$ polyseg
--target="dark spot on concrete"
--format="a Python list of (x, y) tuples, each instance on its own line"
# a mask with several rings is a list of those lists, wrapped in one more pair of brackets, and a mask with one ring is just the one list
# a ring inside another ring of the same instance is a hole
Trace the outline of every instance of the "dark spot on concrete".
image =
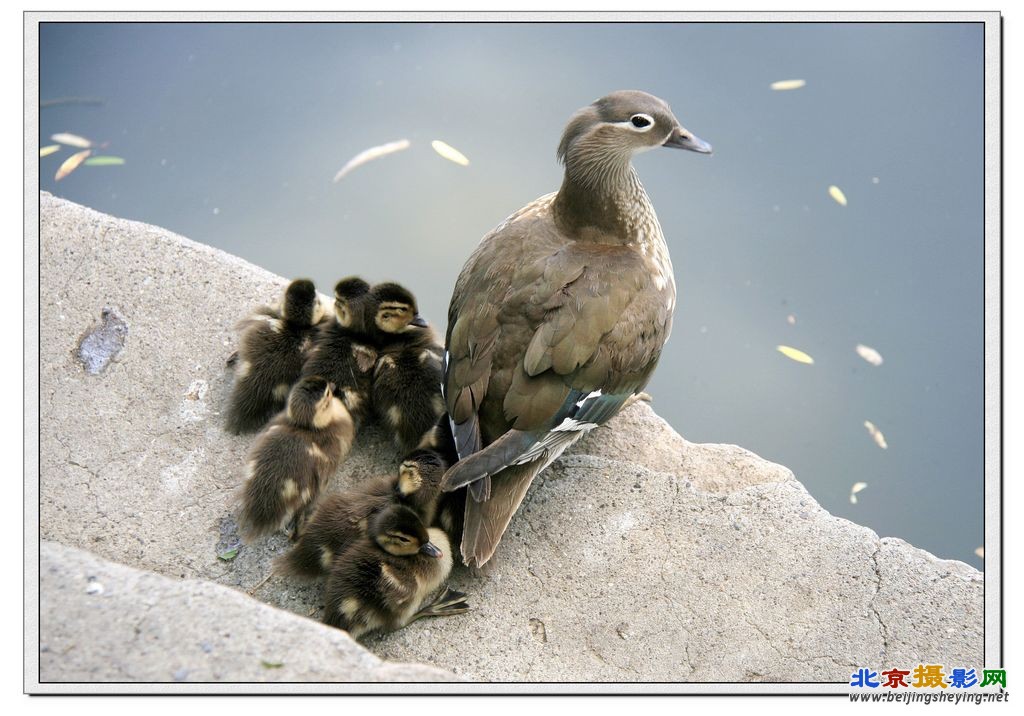
[(532, 617), (529, 621), (530, 632), (534, 639), (541, 643), (547, 643), (546, 629), (544, 623), (540, 620)]
[(219, 534), (219, 538), (216, 549), (217, 555), (229, 552), (233, 550), (237, 551), (241, 545), (241, 539), (238, 530), (238, 525), (232, 517), (228, 516), (220, 519), (218, 526)]
[(174, 672), (173, 676), (174, 680), (178, 682), (185, 681), (188, 676), (189, 670), (185, 668), (181, 668)]
[(100, 374), (107, 366), (123, 349), (129, 331), (128, 324), (124, 319), (114, 308), (104, 307), (101, 313), (101, 324), (86, 332), (82, 337), (79, 342), (76, 354), (88, 374), (95, 375)]

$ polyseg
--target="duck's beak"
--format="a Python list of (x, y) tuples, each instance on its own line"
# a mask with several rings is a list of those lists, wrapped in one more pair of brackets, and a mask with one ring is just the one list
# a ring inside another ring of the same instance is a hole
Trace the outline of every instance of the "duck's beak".
[(441, 550), (430, 542), (428, 542), (421, 546), (419, 552), (433, 558), (440, 558), (444, 555)]
[(662, 145), (666, 147), (684, 149), (706, 154), (712, 154), (712, 146), (692, 133), (685, 129), (677, 126)]
[(413, 318), (410, 323), (410, 325), (419, 327), (424, 328), (429, 327), (429, 323), (419, 314), (415, 314)]

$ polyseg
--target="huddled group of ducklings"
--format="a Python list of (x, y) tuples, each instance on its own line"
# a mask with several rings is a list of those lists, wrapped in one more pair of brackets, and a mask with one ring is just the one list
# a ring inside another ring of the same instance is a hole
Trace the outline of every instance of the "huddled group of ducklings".
[[(295, 577), (326, 578), (324, 622), (348, 631), (354, 638), (375, 630), (395, 630), (422, 616), (448, 616), (468, 611), (465, 595), (444, 586), (453, 563), (452, 545), (459, 544), (462, 502), (439, 488), (452, 454), (440, 390), (442, 349), (429, 325), (419, 316), (413, 294), (395, 282), (372, 285), (355, 276), (337, 283), (333, 311), (326, 310), (312, 282), (301, 278), (289, 284), (279, 305), (259, 308), (241, 323), (240, 347), (229, 361), (235, 368), (235, 382), (227, 416), (227, 428), (235, 433), (260, 432), (246, 462), (246, 481), (240, 493), (239, 526), (247, 542), (283, 529), (295, 544), (275, 562), (274, 573)], [(374, 478), (341, 493), (320, 497), (330, 479), (349, 453), (360, 427), (373, 417), (379, 420), (404, 455), (396, 474)]]

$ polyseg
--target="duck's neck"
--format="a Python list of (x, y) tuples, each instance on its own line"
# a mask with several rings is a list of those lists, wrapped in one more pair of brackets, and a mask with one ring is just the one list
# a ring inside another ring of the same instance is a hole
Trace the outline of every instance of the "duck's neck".
[(561, 230), (579, 240), (595, 240), (605, 243), (646, 243), (654, 240), (663, 241), (659, 224), (652, 205), (628, 157), (605, 157), (599, 162), (586, 162), (573, 157), (567, 162), (563, 183), (554, 200), (552, 208), (555, 220)]

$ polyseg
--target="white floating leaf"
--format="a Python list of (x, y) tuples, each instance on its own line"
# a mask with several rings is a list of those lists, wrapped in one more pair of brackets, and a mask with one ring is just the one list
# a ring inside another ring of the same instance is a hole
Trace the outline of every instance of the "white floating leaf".
[(51, 136), (51, 140), (58, 143), (78, 148), (89, 148), (93, 146), (92, 141), (77, 135), (69, 133), (59, 133)]
[(871, 421), (865, 420), (864, 425), (870, 435), (878, 446), (883, 449), (887, 449), (887, 443), (883, 434)]
[(857, 504), (858, 501), (856, 495), (868, 486), (866, 482), (856, 482), (851, 488), (850, 497), (849, 497), (851, 504)]
[(44, 157), (54, 153), (58, 151), (62, 147), (58, 144), (50, 145), (40, 148), (39, 155), (40, 157)]
[(810, 355), (798, 349), (783, 345), (777, 346), (777, 350), (785, 356), (796, 362), (807, 364), (813, 364), (814, 360)]
[(772, 82), (770, 86), (772, 90), (779, 91), (785, 91), (798, 89), (803, 87), (806, 85), (806, 81), (802, 79), (792, 79), (788, 80), (784, 80)]
[(396, 141), (368, 148), (355, 156), (351, 159), (338, 171), (333, 180), (334, 182), (338, 182), (347, 174), (356, 168), (366, 163), (381, 157), (400, 151), (407, 149), (411, 143), (406, 139), (402, 139)]
[(873, 366), (879, 366), (883, 363), (883, 359), (880, 353), (873, 348), (859, 343), (856, 347), (856, 351), (858, 355)]
[(984, 559), (984, 547), (983, 546), (976, 548), (974, 551), (975, 555), (982, 559)]
[(786, 319), (788, 324), (791, 325), (795, 325), (797, 321), (795, 315), (793, 314), (789, 314)]
[(440, 156), (461, 166), (466, 166), (470, 163), (467, 157), (457, 150), (441, 140), (433, 140), (430, 145)]
[(847, 206), (847, 198), (840, 188), (832, 184), (828, 189), (829, 194), (836, 202), (842, 206)]
[(72, 155), (62, 163), (55, 176), (55, 181), (60, 181), (80, 166), (85, 159), (91, 154), (91, 150), (85, 150)]

